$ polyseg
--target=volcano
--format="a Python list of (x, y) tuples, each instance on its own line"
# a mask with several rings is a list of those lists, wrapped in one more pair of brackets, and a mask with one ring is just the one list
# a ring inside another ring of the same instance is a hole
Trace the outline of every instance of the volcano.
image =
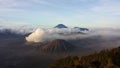
[(63, 24), (58, 24), (58, 25), (53, 28), (69, 28)]
[(59, 51), (59, 53), (62, 52), (69, 52), (73, 50), (75, 46), (71, 44), (64, 40), (60, 39), (55, 39), (57, 40), (54, 40), (44, 46), (43, 46), (42, 50), (46, 52), (58, 53)]

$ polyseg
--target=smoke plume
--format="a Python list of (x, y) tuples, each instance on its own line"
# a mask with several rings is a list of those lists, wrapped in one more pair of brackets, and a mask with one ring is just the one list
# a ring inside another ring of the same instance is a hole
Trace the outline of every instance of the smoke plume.
[(119, 30), (107, 29), (95, 29), (87, 32), (83, 31), (83, 32), (79, 30), (81, 29), (73, 28), (64, 28), (60, 29), (56, 28), (46, 29), (38, 28), (37, 30), (32, 33), (27, 37), (26, 38), (27, 41), (30, 42), (41, 42), (50, 41), (56, 39), (58, 39), (71, 40), (85, 38), (93, 36), (98, 35), (105, 37), (107, 37), (120, 36), (120, 31)]
[[(83, 36), (81, 35), (84, 35), (80, 33), (81, 31), (79, 29), (75, 28), (64, 28), (60, 29), (56, 28), (50, 29), (44, 29), (38, 28), (38, 29), (27, 37), (26, 38), (27, 41), (30, 42), (43, 42), (52, 40), (57, 39), (74, 39), (80, 37), (79, 35)], [(73, 36), (74, 34), (74, 38)]]

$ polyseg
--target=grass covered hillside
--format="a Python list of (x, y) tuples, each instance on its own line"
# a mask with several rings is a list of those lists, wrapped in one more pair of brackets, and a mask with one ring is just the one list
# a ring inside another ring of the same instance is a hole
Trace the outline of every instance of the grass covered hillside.
[(117, 48), (116, 48), (109, 50), (104, 50), (98, 53), (95, 53), (91, 55), (79, 57), (77, 56), (69, 56), (65, 58), (54, 61), (50, 66), (50, 68), (120, 68), (120, 47)]

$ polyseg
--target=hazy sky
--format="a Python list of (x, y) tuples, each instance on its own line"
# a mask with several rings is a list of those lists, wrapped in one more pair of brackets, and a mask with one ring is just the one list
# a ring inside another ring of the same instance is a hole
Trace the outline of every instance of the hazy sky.
[(69, 26), (89, 27), (119, 27), (120, 25), (120, 0), (0, 0), (0, 26), (22, 26), (26, 25), (39, 26), (50, 26), (48, 27), (54, 26), (59, 23), (62, 23)]

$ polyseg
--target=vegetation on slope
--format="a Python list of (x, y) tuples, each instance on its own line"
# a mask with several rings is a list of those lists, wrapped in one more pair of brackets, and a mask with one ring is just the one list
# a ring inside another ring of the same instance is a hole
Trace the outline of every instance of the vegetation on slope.
[(57, 60), (50, 65), (50, 68), (120, 68), (120, 47), (117, 48), (116, 48), (109, 50), (104, 50), (98, 53), (95, 53), (91, 55), (81, 57), (75, 56), (69, 56), (65, 58)]

